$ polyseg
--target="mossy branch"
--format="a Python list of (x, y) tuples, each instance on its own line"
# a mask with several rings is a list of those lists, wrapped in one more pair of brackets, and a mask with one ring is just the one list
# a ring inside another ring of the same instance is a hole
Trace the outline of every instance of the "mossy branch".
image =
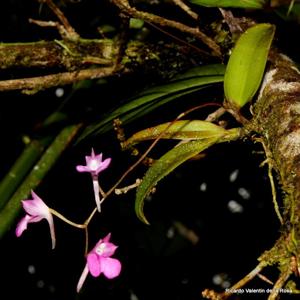
[(76, 70), (91, 64), (104, 65), (113, 65), (114, 45), (115, 45), (113, 41), (108, 39), (91, 40), (85, 39), (80, 39), (75, 42), (63, 40), (30, 42), (28, 43), (0, 43), (0, 69), (17, 68), (52, 68), (56, 67), (60, 68), (64, 68), (68, 70)]
[(177, 21), (172, 20), (158, 16), (154, 14), (142, 11), (140, 11), (135, 8), (131, 6), (127, 0), (110, 0), (114, 4), (125, 14), (135, 18), (141, 19), (147, 22), (155, 24), (162, 27), (167, 27), (176, 29), (184, 33), (186, 33), (200, 40), (211, 50), (214, 56), (221, 57), (221, 51), (219, 45), (211, 38), (204, 33), (197, 27), (191, 27)]
[(33, 93), (47, 88), (69, 84), (70, 84), (87, 79), (93, 79), (107, 77), (113, 75), (116, 71), (115, 67), (105, 67), (101, 68), (89, 69), (79, 70), (81, 71), (66, 72), (48, 75), (36, 77), (18, 79), (6, 80), (0, 81), (0, 91), (19, 90), (23, 90), (28, 93)]
[[(279, 270), (279, 275), (268, 298), (270, 300), (278, 299), (280, 289), (285, 288), (288, 281), (293, 274), (299, 276), (300, 240), (300, 124), (300, 73), (295, 64), (287, 57), (272, 50), (270, 57), (270, 69), (266, 74), (257, 100), (254, 107), (253, 114), (253, 118), (246, 126), (251, 132), (259, 135), (264, 145), (268, 160), (272, 160), (272, 168), (276, 171), (279, 184), (285, 196), (280, 207), (275, 203), (275, 210), (282, 215), (280, 235), (278, 239), (270, 250), (264, 252), (259, 258), (260, 263), (249, 278), (249, 274), (232, 287), (233, 290), (242, 287), (255, 276), (266, 266), (276, 266)], [(233, 293), (218, 293), (209, 290), (205, 290), (202, 295), (208, 299), (226, 299)]]

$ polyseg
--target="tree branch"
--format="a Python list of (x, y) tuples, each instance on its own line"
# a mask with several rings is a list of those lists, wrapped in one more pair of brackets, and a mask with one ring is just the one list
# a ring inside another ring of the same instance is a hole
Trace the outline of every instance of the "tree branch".
[(83, 80), (88, 79), (93, 79), (105, 77), (110, 76), (116, 73), (117, 69), (114, 67), (102, 67), (104, 68), (87, 69), (71, 72), (66, 72), (48, 75), (36, 77), (18, 79), (6, 80), (0, 81), (0, 91), (19, 90), (24, 90), (27, 92), (33, 93), (51, 87), (69, 84)]
[(60, 21), (62, 25), (65, 30), (65, 37), (70, 40), (76, 40), (80, 38), (80, 37), (76, 32), (75, 30), (71, 25), (68, 20), (64, 15), (62, 11), (54, 4), (52, 0), (39, 0), (42, 2), (46, 3), (48, 6), (50, 8)]
[(112, 65), (115, 51), (115, 44), (112, 40), (106, 39), (92, 40), (80, 39), (75, 42), (63, 40), (33, 42), (29, 43), (0, 43), (0, 69), (5, 69), (13, 67), (16, 68), (20, 67), (24, 68), (33, 67), (47, 68), (56, 67), (63, 67), (72, 71), (85, 66), (88, 64)]
[(123, 13), (135, 18), (142, 19), (147, 22), (153, 23), (159, 25), (163, 27), (169, 27), (174, 28), (182, 32), (187, 33), (202, 41), (205, 44), (212, 50), (212, 54), (215, 56), (221, 57), (221, 52), (220, 48), (213, 39), (209, 37), (197, 28), (191, 27), (176, 21), (167, 19), (147, 12), (139, 11), (134, 8), (130, 6), (127, 0), (111, 0), (111, 2), (117, 6)]

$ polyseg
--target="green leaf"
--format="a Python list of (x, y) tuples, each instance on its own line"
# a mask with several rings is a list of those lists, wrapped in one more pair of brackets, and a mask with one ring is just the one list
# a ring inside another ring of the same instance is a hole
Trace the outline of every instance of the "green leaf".
[[(203, 121), (179, 121), (183, 124), (186, 122), (186, 126), (197, 127), (199, 132), (198, 139), (179, 144), (161, 157), (148, 169), (141, 183), (137, 188), (135, 204), (135, 210), (138, 217), (143, 223), (149, 224), (143, 212), (144, 202), (145, 198), (151, 191), (154, 186), (163, 178), (184, 162), (198, 154), (216, 143), (226, 142), (236, 140), (243, 137), (244, 131), (240, 128), (224, 129), (216, 125)], [(163, 130), (163, 127), (167, 124), (162, 124), (160, 129)], [(200, 137), (202, 132), (203, 138)]]
[(131, 136), (126, 142), (125, 140), (123, 147), (127, 148), (139, 142), (151, 139), (155, 139), (159, 137), (159, 136), (163, 139), (195, 140), (204, 139), (223, 136), (227, 132), (225, 129), (210, 122), (198, 120), (181, 120), (173, 123), (169, 122), (140, 131)]
[(259, 9), (263, 8), (267, 1), (265, 0), (188, 0), (192, 3), (198, 5), (209, 7), (227, 7), (246, 8)]
[(289, 7), (286, 6), (282, 6), (275, 9), (274, 12), (282, 18), (283, 20), (288, 21), (294, 21), (298, 23), (300, 23), (300, 3), (293, 3), (291, 1)]
[(45, 150), (53, 140), (57, 132), (56, 127), (61, 125), (66, 119), (66, 115), (58, 111), (56, 111), (48, 116), (39, 129), (38, 134), (43, 137), (38, 138), (30, 139), (23, 151), (17, 159), (4, 178), (0, 181), (0, 210), (2, 209), (24, 179), (28, 173), (33, 168), (35, 164), (40, 158)]
[(190, 70), (180, 76), (178, 76), (166, 84), (147, 89), (118, 108), (106, 114), (97, 122), (87, 127), (79, 137), (79, 142), (91, 135), (100, 135), (112, 129), (113, 119), (120, 118), (124, 124), (131, 122), (139, 118), (157, 108), (169, 102), (177, 99), (185, 95), (193, 93), (205, 87), (207, 87), (213, 84), (222, 82), (225, 69), (224, 65), (217, 64), (201, 67), (197, 67)]
[(41, 156), (46, 146), (52, 141), (51, 137), (47, 137), (39, 140), (34, 140), (29, 143), (10, 169), (5, 177), (1, 180), (0, 185), (0, 210), (2, 209), (20, 184), (34, 165)]
[(141, 29), (144, 25), (144, 21), (141, 19), (134, 18), (130, 18), (129, 24), (129, 28), (134, 29)]
[(18, 213), (21, 207), (21, 200), (26, 199), (30, 193), (31, 190), (36, 188), (62, 154), (63, 151), (71, 142), (81, 126), (82, 125), (71, 125), (64, 128), (55, 138), (43, 154), (40, 159), (31, 170), (31, 171), (20, 185), (16, 191), (0, 212), (0, 238), (5, 234), (10, 227)]
[(275, 26), (270, 24), (263, 23), (254, 26), (245, 31), (240, 37), (235, 46), (229, 59), (226, 70), (224, 80), (224, 88), (226, 100), (239, 107), (242, 107), (253, 98), (259, 87), (263, 76), (267, 60), (268, 54), (275, 32)]
[(144, 214), (143, 210), (145, 197), (149, 194), (152, 188), (164, 177), (184, 162), (193, 157), (214, 144), (218, 141), (219, 137), (214, 137), (196, 141), (192, 141), (178, 145), (178, 146), (172, 149), (165, 154), (150, 167), (146, 173), (141, 183), (137, 189), (135, 204), (135, 210), (138, 217), (143, 223), (149, 224)]

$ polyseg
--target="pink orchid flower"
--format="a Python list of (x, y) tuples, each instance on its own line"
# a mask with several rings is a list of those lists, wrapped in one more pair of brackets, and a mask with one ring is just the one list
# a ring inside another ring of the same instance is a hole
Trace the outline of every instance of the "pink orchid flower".
[(87, 262), (78, 283), (77, 288), (77, 292), (81, 291), (82, 286), (85, 281), (89, 271), (93, 277), (98, 277), (102, 273), (109, 279), (113, 279), (119, 275), (121, 271), (121, 264), (119, 260), (110, 257), (116, 252), (117, 246), (109, 242), (111, 234), (110, 233), (104, 238), (99, 240), (95, 247), (88, 253), (87, 258)]
[(22, 234), (27, 228), (28, 223), (35, 223), (41, 221), (42, 219), (46, 219), (48, 223), (50, 228), (50, 232), (52, 243), (52, 250), (53, 248), (54, 250), (56, 241), (55, 237), (54, 224), (52, 215), (48, 207), (39, 196), (32, 191), (31, 190), (31, 194), (33, 199), (28, 200), (24, 200), (22, 201), (22, 205), (27, 214), (21, 219), (17, 225), (16, 230), (15, 232), (17, 237), (20, 237)]
[(76, 168), (78, 172), (87, 172), (91, 173), (93, 182), (93, 186), (96, 204), (99, 212), (101, 211), (101, 206), (100, 208), (101, 203), (100, 196), (100, 188), (98, 180), (98, 174), (104, 170), (108, 167), (111, 161), (111, 158), (108, 158), (103, 161), (102, 160), (102, 153), (95, 155), (94, 151), (92, 148), (91, 155), (92, 156), (86, 156), (85, 158), (86, 162), (85, 166), (81, 165), (77, 165)]
[(86, 166), (78, 165), (76, 168), (78, 172), (90, 172), (93, 177), (97, 177), (99, 173), (106, 169), (109, 165), (111, 161), (111, 158), (108, 158), (103, 161), (102, 160), (102, 153), (95, 155), (94, 150), (95, 149), (92, 149), (91, 154), (91, 156), (86, 156), (85, 158), (86, 162)]

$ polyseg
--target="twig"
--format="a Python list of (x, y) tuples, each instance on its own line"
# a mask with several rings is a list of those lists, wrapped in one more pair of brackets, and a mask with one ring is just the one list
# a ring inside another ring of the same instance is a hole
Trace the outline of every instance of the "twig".
[(278, 218), (282, 226), (284, 224), (283, 219), (280, 213), (279, 205), (278, 204), (276, 194), (276, 190), (272, 173), (272, 168), (268, 163), (268, 176), (270, 180), (271, 187), (272, 193), (272, 198), (275, 211)]
[(125, 194), (130, 190), (135, 188), (141, 183), (141, 179), (136, 179), (136, 182), (135, 183), (125, 187), (121, 188), (116, 188), (115, 190), (115, 194), (119, 195), (121, 194)]
[(173, 2), (189, 15), (194, 19), (197, 20), (199, 19), (198, 13), (197, 15), (196, 13), (192, 11), (192, 9), (181, 0), (173, 0)]
[(271, 160), (272, 162), (271, 155), (268, 149), (265, 144), (261, 138), (257, 138), (256, 140), (260, 142), (262, 145), (263, 146), (266, 157), (267, 157), (266, 160), (261, 163), (261, 167), (262, 166), (266, 163), (268, 164), (268, 176), (270, 181), (272, 194), (272, 198), (275, 211), (278, 218), (281, 224), (284, 224), (283, 219), (280, 212), (279, 206), (277, 201), (276, 190), (276, 189), (272, 173), (272, 169)]
[(209, 114), (205, 120), (206, 121), (211, 122), (215, 121), (226, 112), (225, 108), (223, 107), (219, 107), (217, 110), (210, 114)]
[(58, 31), (62, 38), (64, 39), (68, 37), (68, 33), (63, 25), (62, 26), (59, 22), (51, 21), (46, 21), (38, 20), (30, 18), (28, 19), (29, 23), (37, 25), (41, 27), (55, 27)]
[(221, 51), (219, 46), (209, 37), (197, 28), (191, 27), (176, 21), (167, 19), (147, 12), (139, 11), (134, 8), (130, 6), (127, 0), (111, 0), (111, 2), (115, 4), (118, 8), (122, 10), (122, 12), (127, 14), (132, 17), (144, 20), (148, 22), (157, 24), (163, 27), (169, 27), (174, 28), (182, 32), (188, 33), (202, 41), (205, 44), (212, 50), (212, 54), (215, 56), (221, 57)]
[(218, 293), (212, 290), (207, 289), (202, 292), (202, 296), (206, 298), (206, 299), (217, 300), (222, 300), (226, 299), (231, 296), (236, 291), (240, 289), (250, 281), (261, 272), (262, 269), (266, 266), (266, 262), (260, 262), (254, 269), (238, 282), (228, 289), (223, 293)]
[(79, 38), (79, 36), (71, 25), (67, 19), (64, 15), (62, 11), (54, 4), (52, 0), (42, 0), (42, 2), (46, 3), (53, 12), (57, 17), (65, 29), (66, 35), (67, 33), (66, 37), (71, 40), (75, 40)]
[(281, 289), (284, 285), (288, 279), (292, 272), (290, 265), (291, 264), (287, 264), (285, 270), (281, 272), (280, 276), (276, 282), (273, 288), (272, 287), (272, 291), (270, 294), (268, 298), (268, 300), (274, 300), (278, 299), (277, 297)]
[(145, 159), (150, 152), (155, 146), (169, 128), (177, 121), (193, 111), (207, 106), (216, 105), (220, 105), (216, 103), (206, 103), (208, 104), (203, 104), (192, 108), (178, 115), (175, 119), (170, 122), (169, 122), (168, 126), (164, 129), (152, 143), (139, 159), (132, 165), (131, 165), (115, 184), (106, 194), (106, 196), (101, 200), (103, 201), (111, 194), (126, 177), (131, 172)]
[(174, 221), (173, 224), (174, 226), (177, 230), (180, 235), (189, 241), (194, 245), (196, 245), (199, 241), (199, 237), (194, 230), (191, 229), (186, 226), (186, 225), (179, 221)]
[(232, 35), (235, 34), (236, 34), (240, 35), (243, 31), (242, 26), (241, 28), (240, 21), (239, 22), (237, 18), (235, 18), (230, 10), (226, 10), (222, 8), (219, 8), (219, 10), (223, 17), (226, 23), (227, 24)]
[(265, 276), (261, 274), (257, 274), (258, 277), (262, 280), (266, 282), (271, 285), (274, 285), (274, 283), (269, 279)]
[(6, 80), (0, 81), (0, 91), (21, 90), (37, 92), (37, 91), (51, 87), (70, 84), (76, 82), (87, 79), (93, 79), (105, 77), (110, 76), (116, 73), (117, 69), (114, 67), (102, 67), (104, 68), (87, 69), (71, 72), (66, 72), (36, 77), (18, 79)]
[(154, 28), (168, 36), (182, 44), (188, 46), (188, 47), (193, 49), (200, 53), (202, 53), (202, 55), (211, 56), (209, 55), (211, 54), (206, 51), (178, 37), (165, 30), (154, 24), (146, 21), (146, 23)]
[(89, 243), (88, 229), (86, 225), (85, 230), (85, 256), (88, 252), (88, 241)]
[[(261, 271), (266, 265), (266, 263), (262, 261), (249, 273), (243, 278), (238, 282), (231, 287), (230, 290), (231, 291), (237, 290), (241, 288), (245, 285), (261, 272)], [(225, 291), (223, 294), (223, 298), (221, 299), (225, 299), (229, 296), (233, 294)]]

